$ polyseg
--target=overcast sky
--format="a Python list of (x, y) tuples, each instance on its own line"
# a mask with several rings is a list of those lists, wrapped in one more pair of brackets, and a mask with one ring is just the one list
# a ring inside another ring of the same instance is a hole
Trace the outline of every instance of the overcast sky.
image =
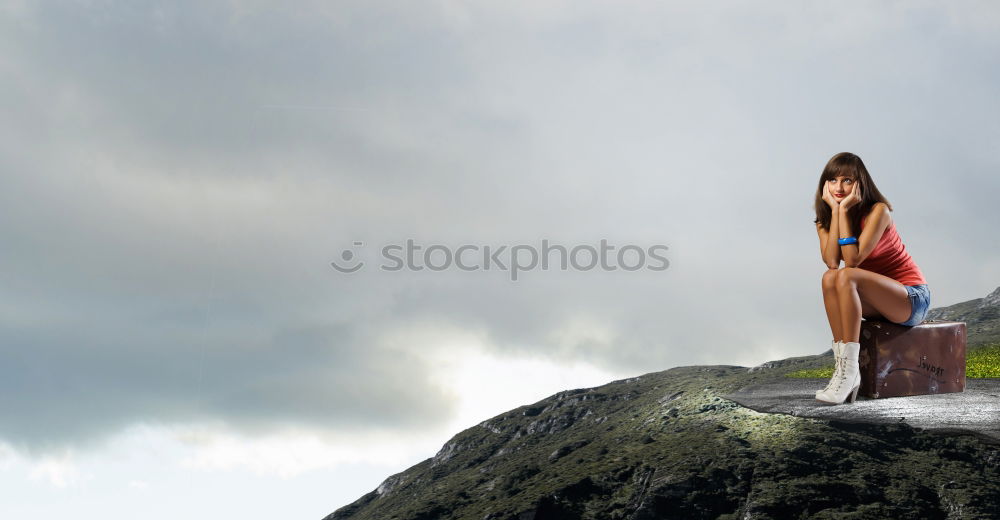
[[(0, 7), (0, 454), (0, 517), (133, 517), (137, 507), (150, 517), (321, 517), (376, 487), (384, 478), (434, 454), (449, 437), (480, 421), (556, 392), (691, 364), (755, 365), (768, 360), (824, 352), (831, 341), (819, 291), (824, 266), (812, 222), (813, 197), (823, 165), (835, 152), (857, 152), (892, 205), (898, 231), (929, 282), (933, 308), (984, 296), (1000, 285), (999, 214), (993, 209), (1000, 186), (1000, 7), (991, 2), (689, 2), (366, 2), (3, 2)], [(666, 270), (527, 269), (513, 279), (511, 270), (381, 271), (381, 248), (408, 242), (439, 250), (477, 246), (465, 264), (483, 264), (482, 248), (525, 246), (632, 246), (625, 263), (641, 262), (635, 250), (665, 246)], [(351, 275), (333, 269), (333, 262), (363, 266)]]

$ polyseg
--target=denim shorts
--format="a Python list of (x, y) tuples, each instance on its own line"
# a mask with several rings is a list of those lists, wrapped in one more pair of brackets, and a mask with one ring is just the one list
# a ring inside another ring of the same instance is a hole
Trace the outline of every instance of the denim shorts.
[(914, 326), (920, 324), (926, 316), (930, 307), (930, 292), (927, 284), (922, 284), (911, 286), (905, 286), (910, 300), (912, 309), (911, 314), (908, 320), (899, 324), (906, 326)]

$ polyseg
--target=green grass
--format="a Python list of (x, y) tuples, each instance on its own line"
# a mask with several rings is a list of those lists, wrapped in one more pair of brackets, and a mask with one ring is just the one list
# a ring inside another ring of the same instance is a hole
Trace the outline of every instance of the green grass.
[(808, 369), (800, 370), (788, 373), (785, 377), (802, 378), (824, 378), (828, 379), (832, 377), (834, 369), (834, 366), (824, 368)]
[(996, 344), (988, 345), (970, 352), (967, 358), (966, 373), (966, 378), (1000, 378), (1000, 343)]
[[(996, 343), (977, 348), (967, 353), (966, 364), (966, 378), (1000, 378), (1000, 343)], [(808, 378), (832, 378), (834, 368), (831, 363), (829, 367), (800, 370), (788, 373), (785, 377)]]

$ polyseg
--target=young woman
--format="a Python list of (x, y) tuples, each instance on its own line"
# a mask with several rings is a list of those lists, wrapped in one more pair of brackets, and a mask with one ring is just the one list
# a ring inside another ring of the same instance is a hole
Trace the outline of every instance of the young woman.
[(911, 327), (922, 322), (930, 306), (930, 293), (922, 273), (903, 245), (890, 215), (892, 207), (875, 185), (861, 159), (852, 153), (843, 152), (833, 156), (824, 168), (815, 197), (816, 224), (822, 258), (828, 267), (822, 278), (822, 291), (826, 312), (833, 335), (832, 346), (836, 361), (835, 373), (825, 389), (816, 391), (816, 400), (833, 404), (843, 403), (849, 398), (853, 404), (860, 386), (858, 360), (861, 318), (885, 320)]

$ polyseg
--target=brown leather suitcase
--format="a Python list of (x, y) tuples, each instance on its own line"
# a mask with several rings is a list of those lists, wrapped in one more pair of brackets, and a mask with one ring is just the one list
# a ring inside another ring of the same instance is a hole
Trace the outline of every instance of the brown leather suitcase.
[(872, 398), (881, 398), (959, 392), (965, 389), (966, 350), (967, 332), (965, 322), (941, 321), (926, 321), (917, 326), (909, 327), (881, 320), (862, 320), (861, 327), (859, 362), (861, 381), (859, 394)]

